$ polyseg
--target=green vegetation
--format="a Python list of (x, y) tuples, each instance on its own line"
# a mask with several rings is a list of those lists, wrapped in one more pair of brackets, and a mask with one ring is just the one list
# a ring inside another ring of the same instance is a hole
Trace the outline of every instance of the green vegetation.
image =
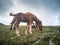
[[(15, 30), (9, 30), (9, 27), (11, 26), (0, 26), (0, 45), (50, 45), (51, 40), (54, 44), (55, 45), (60, 45), (60, 26), (43, 26), (43, 32), (42, 32), (36, 28), (33, 28), (32, 30), (33, 34), (29, 34), (28, 32), (28, 35), (25, 35), (26, 26), (25, 28), (25, 26), (21, 26), (19, 32), (20, 30), (20, 37), (19, 37), (15, 34)], [(53, 45), (52, 43), (51, 45)]]

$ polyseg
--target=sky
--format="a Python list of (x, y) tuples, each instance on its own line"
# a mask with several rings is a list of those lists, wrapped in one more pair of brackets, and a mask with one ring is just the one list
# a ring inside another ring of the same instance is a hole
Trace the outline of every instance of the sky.
[[(14, 17), (9, 16), (10, 11), (11, 12), (15, 14), (20, 12), (27, 13), (25, 12), (30, 12), (37, 16), (39, 20), (41, 20), (43, 25), (51, 26), (55, 26), (60, 25), (60, 0), (0, 0), (0, 23), (2, 23), (6, 25), (9, 25), (13, 18)], [(25, 25), (25, 23), (21, 23), (22, 26), (22, 24)]]

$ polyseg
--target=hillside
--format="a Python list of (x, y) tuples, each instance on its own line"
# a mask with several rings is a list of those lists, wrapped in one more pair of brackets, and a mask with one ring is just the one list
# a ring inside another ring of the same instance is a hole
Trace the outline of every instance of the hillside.
[(2, 23), (0, 23), (0, 26), (5, 25)]
[(39, 31), (37, 28), (33, 28), (33, 30), (32, 28), (33, 34), (24, 35), (26, 34), (24, 33), (26, 29), (26, 27), (22, 26), (21, 26), (19, 30), (20, 32), (20, 37), (19, 37), (15, 34), (15, 30), (10, 30), (9, 27), (11, 26), (0, 26), (0, 45), (50, 45), (51, 44), (56, 45), (60, 45), (60, 26), (43, 26), (43, 32)]

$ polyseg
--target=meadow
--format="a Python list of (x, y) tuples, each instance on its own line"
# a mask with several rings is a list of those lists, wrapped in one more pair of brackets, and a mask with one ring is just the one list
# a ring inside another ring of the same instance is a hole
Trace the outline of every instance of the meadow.
[(42, 32), (36, 28), (33, 28), (32, 30), (33, 34), (28, 33), (28, 35), (25, 35), (25, 33), (26, 27), (24, 26), (20, 26), (19, 32), (20, 30), (20, 36), (19, 37), (15, 34), (15, 30), (10, 30), (9, 28), (11, 27), (7, 25), (4, 26), (0, 26), (0, 45), (60, 45), (60, 26), (43, 26), (43, 32)]

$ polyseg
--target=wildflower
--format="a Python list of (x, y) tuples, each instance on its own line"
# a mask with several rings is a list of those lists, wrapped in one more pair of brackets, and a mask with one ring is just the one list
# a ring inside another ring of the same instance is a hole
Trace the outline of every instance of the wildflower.
[(10, 38), (13, 39), (13, 37)]

